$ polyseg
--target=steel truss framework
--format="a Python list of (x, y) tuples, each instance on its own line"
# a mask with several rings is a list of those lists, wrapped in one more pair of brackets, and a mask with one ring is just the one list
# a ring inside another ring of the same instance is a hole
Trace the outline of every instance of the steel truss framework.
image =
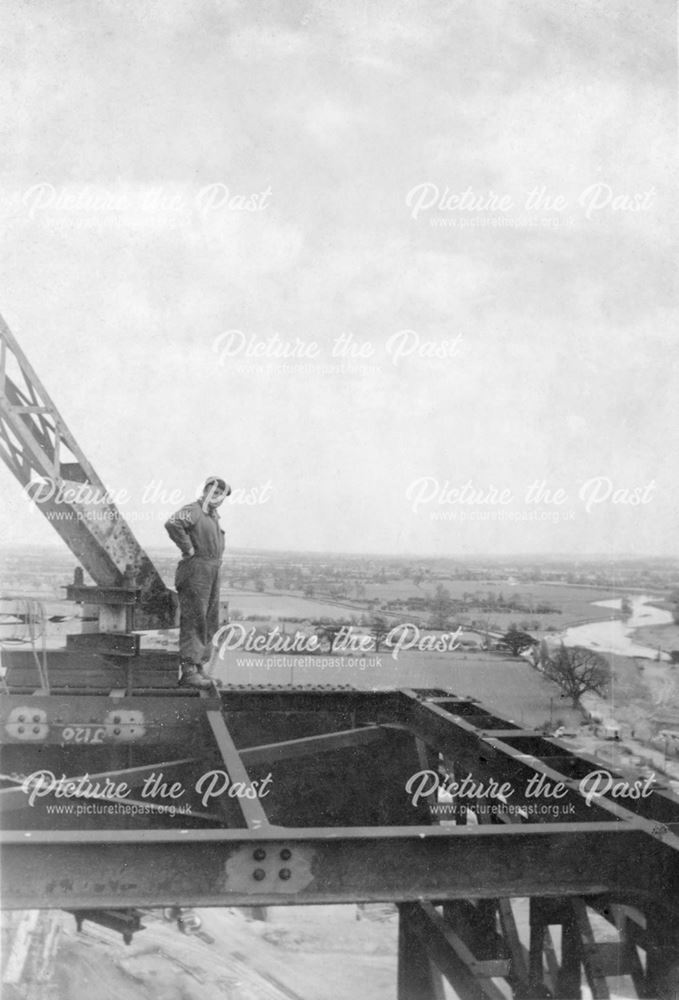
[[(1, 846), (3, 905), (9, 909), (64, 908), (85, 916), (105, 912), (127, 928), (137, 907), (258, 906), (391, 901), (399, 908), (398, 1000), (441, 1000), (444, 977), (463, 998), (543, 997), (578, 998), (585, 980), (594, 997), (609, 997), (612, 983), (625, 996), (676, 998), (679, 958), (679, 800), (656, 786), (635, 799), (623, 794), (639, 787), (621, 775), (606, 796), (587, 799), (588, 775), (602, 764), (484, 710), (478, 703), (443, 692), (233, 688), (217, 696), (124, 697), (9, 694), (0, 703), (4, 784), (0, 796), (4, 825)], [(485, 782), (486, 794), (453, 799), (443, 814), (433, 794), (414, 804), (405, 784), (423, 770), (448, 780)], [(83, 780), (78, 795), (69, 796), (60, 776)], [(493, 782), (512, 787), (504, 801), (489, 794)], [(558, 804), (534, 822), (531, 808)]]
[[(139, 597), (135, 623), (137, 628), (163, 627), (174, 623), (175, 609), (171, 595), (148, 557), (138, 543), (93, 467), (81, 449), (6, 323), (0, 315), (0, 456), (21, 484), (29, 498), (35, 501), (81, 564), (100, 586), (123, 590), (122, 597), (116, 595), (110, 603), (123, 604), (130, 598), (125, 576), (133, 576)], [(103, 603), (94, 592), (90, 603)]]

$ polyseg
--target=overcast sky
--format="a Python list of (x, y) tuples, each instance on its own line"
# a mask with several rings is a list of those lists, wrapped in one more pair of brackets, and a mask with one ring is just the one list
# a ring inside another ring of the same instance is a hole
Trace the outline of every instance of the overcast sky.
[[(677, 313), (675, 244), (676, 56), (675, 4), (632, 0), (279, 0), (275, 2), (5, 0), (0, 11), (0, 309), (107, 487), (131, 496), (121, 507), (144, 545), (166, 544), (162, 523), (177, 503), (148, 502), (150, 482), (190, 499), (205, 474), (222, 474), (237, 491), (223, 513), (230, 546), (461, 555), (471, 553), (677, 553)], [(4, 541), (56, 539), (3, 465), (0, 474)], [(535, 481), (561, 492), (559, 504), (524, 495)], [(278, 348), (297, 354), (286, 360), (272, 356)], [(350, 342), (363, 356), (340, 354)]]

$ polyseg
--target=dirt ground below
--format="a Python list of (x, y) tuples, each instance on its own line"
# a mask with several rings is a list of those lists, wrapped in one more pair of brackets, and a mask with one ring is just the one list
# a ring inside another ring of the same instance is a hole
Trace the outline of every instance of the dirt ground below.
[[(50, 985), (26, 979), (19, 991), (3, 991), (3, 1000), (93, 1000), (245, 1000), (392, 1000), (396, 996), (398, 920), (395, 908), (387, 904), (364, 906), (275, 907), (265, 911), (266, 920), (254, 919), (252, 912), (244, 909), (201, 909), (193, 911), (203, 923), (197, 933), (185, 935), (157, 909), (143, 914), (144, 927), (127, 946), (117, 933), (87, 921), (78, 933), (72, 915), (53, 912), (47, 922), (56, 930), (57, 946)], [(529, 932), (528, 900), (515, 900), (512, 905), (520, 939), (527, 945)], [(615, 931), (605, 920), (592, 915), (598, 940), (615, 940)], [(625, 978), (609, 980), (612, 998), (626, 998), (633, 995)], [(456, 994), (445, 982), (442, 1000), (455, 1000)], [(510, 1000), (510, 990), (504, 985), (500, 991)], [(591, 993), (584, 987), (582, 1000), (589, 1000)]]
[(87, 922), (77, 934), (74, 919), (63, 914), (55, 977), (59, 1000), (164, 1000), (334, 1000), (354, 1000), (358, 997), (391, 1000), (396, 992), (397, 917), (395, 909), (375, 906), (370, 917), (354, 906), (270, 907), (266, 921), (252, 919), (250, 911), (233, 909), (196, 910), (203, 923), (198, 934), (186, 935), (179, 931), (174, 921), (164, 921), (161, 911), (149, 911), (143, 919), (146, 929), (137, 933), (128, 947), (116, 933)]

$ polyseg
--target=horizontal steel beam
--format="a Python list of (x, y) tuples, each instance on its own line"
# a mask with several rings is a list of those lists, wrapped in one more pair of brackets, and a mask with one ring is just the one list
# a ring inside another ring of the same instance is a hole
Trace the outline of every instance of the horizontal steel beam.
[(261, 831), (143, 831), (66, 833), (40, 832), (3, 834), (0, 850), (3, 904), (7, 909), (160, 906), (221, 906), (436, 900), (473, 897), (595, 895), (605, 892), (630, 903), (652, 902), (677, 916), (679, 902), (670, 887), (679, 884), (678, 855), (627, 824), (553, 824), (545, 827), (513, 826), (455, 827), (408, 827), (305, 830), (265, 828)]
[(94, 695), (77, 697), (63, 694), (52, 696), (31, 696), (11, 695), (0, 698), (0, 743), (4, 746), (13, 744), (31, 747), (78, 745), (84, 752), (90, 747), (128, 744), (157, 746), (161, 745), (194, 743), (205, 726), (205, 708), (212, 703), (205, 700), (180, 697), (160, 700), (154, 697), (111, 698)]
[[(438, 704), (417, 697), (413, 691), (400, 691), (399, 721), (408, 729), (433, 748), (455, 760), (476, 776), (488, 775), (498, 782), (524, 783), (535, 775), (542, 775), (553, 787), (561, 782), (567, 792), (560, 802), (574, 806), (576, 819), (605, 819), (606, 815), (624, 822), (634, 820), (652, 836), (659, 838), (679, 852), (679, 838), (666, 826), (659, 823), (650, 813), (658, 797), (655, 792), (647, 799), (630, 800), (624, 797), (617, 798), (611, 793), (587, 800), (581, 788), (581, 776), (571, 778), (560, 757), (551, 765), (552, 758), (546, 756), (544, 760), (533, 754), (527, 754), (491, 734), (484, 735), (465, 719), (453, 715)], [(667, 798), (662, 803), (665, 810), (679, 820), (679, 801)], [(636, 807), (636, 811), (626, 807), (628, 802)]]

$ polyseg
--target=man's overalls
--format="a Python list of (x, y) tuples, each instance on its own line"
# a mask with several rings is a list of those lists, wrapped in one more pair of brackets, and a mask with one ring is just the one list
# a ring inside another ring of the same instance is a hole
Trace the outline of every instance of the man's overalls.
[(198, 500), (180, 509), (167, 521), (165, 526), (171, 539), (177, 544), (183, 554), (176, 571), (175, 581), (180, 607), (180, 660), (183, 665), (193, 664), (199, 666), (209, 660), (211, 652), (211, 640), (219, 626), (220, 569), (224, 550), (224, 536), (216, 509), (204, 508)]

